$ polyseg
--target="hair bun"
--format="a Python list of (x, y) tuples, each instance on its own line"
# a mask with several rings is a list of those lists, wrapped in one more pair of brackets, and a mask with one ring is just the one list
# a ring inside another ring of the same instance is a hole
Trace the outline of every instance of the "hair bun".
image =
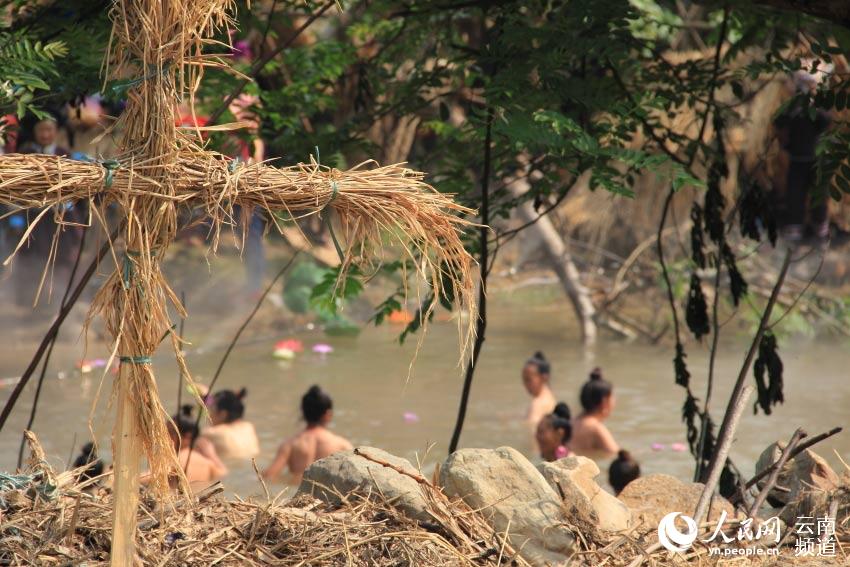
[(603, 380), (603, 376), (602, 373), (601, 368), (597, 367), (590, 372), (589, 380)]
[(312, 385), (308, 390), (306, 394), (308, 396), (313, 397), (318, 396), (321, 392), (321, 388), (317, 385)]
[(242, 387), (237, 394), (237, 398), (241, 400), (245, 398), (247, 394), (247, 389), (244, 387)]
[(533, 356), (533, 358), (535, 358), (546, 361), (546, 358), (543, 352), (541, 351), (536, 351)]
[(192, 417), (194, 407), (190, 404), (184, 404), (180, 409), (180, 415), (183, 417)]
[(631, 461), (632, 459), (631, 455), (630, 454), (627, 450), (621, 449), (618, 453), (617, 459), (623, 461)]
[(571, 412), (568, 405), (564, 402), (558, 402), (553, 411), (553, 414), (563, 419), (567, 420), (571, 420)]

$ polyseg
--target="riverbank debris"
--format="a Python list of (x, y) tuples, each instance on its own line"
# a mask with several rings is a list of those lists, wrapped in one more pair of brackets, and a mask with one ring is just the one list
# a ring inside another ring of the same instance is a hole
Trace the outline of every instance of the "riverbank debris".
[[(224, 487), (217, 483), (168, 505), (156, 500), (153, 492), (143, 493), (136, 521), (138, 537), (137, 564), (173, 567), (190, 565), (261, 566), (401, 565), (430, 567), (508, 565), (526, 567), (530, 564), (504, 533), (513, 530), (513, 525), (499, 532), (487, 518), (487, 510), (471, 508), (460, 499), (449, 499), (435, 483), (417, 474), (413, 479), (422, 492), (430, 520), (415, 519), (401, 511), (391, 497), (354, 491), (338, 495), (337, 502), (320, 501), (305, 493), (288, 500), (268, 494), (256, 500), (230, 499), (223, 497)], [(101, 566), (108, 564), (111, 543), (110, 520), (113, 493), (106, 485), (110, 472), (96, 479), (80, 481), (80, 469), (56, 473), (50, 468), (34, 435), (27, 434), (32, 453), (27, 469), (18, 477), (22, 482), (0, 487), (0, 566), (73, 565)], [(568, 530), (576, 534), (577, 549), (565, 564), (576, 567), (616, 567), (704, 565), (729, 564), (730, 558), (712, 554), (711, 546), (698, 541), (683, 554), (668, 552), (657, 543), (656, 529), (639, 524), (614, 534), (567, 523), (549, 526), (547, 530)], [(836, 515), (837, 555), (833, 558), (795, 556), (793, 541), (779, 548), (779, 556), (734, 556), (734, 565), (749, 567), (805, 565), (845, 565), (847, 558), (841, 546), (850, 540), (850, 493), (844, 485), (832, 491), (808, 492), (794, 509), (815, 516)], [(386, 467), (382, 460), (361, 452), (349, 457)], [(739, 519), (729, 524), (733, 530), (742, 525)]]

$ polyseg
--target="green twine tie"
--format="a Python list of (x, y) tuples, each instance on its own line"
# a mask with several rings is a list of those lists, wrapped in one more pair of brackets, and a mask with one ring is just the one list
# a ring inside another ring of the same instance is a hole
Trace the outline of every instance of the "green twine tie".
[(121, 363), (133, 364), (137, 365), (148, 364), (152, 364), (152, 358), (149, 356), (121, 356), (119, 359)]
[[(341, 264), (345, 264), (344, 253), (329, 218), (322, 214), (338, 196), (339, 190), (338, 184), (336, 180), (330, 180), (332, 191), (331, 196), (319, 212), (325, 225), (326, 225), (339, 258)], [(317, 166), (321, 167), (320, 160), (320, 155), (318, 146), (315, 146), (316, 158)]]
[(100, 163), (105, 170), (104, 185), (104, 189), (108, 189), (112, 187), (113, 182), (114, 178), (114, 172), (119, 168), (120, 164), (117, 160), (112, 159), (108, 160), (105, 160)]
[(170, 61), (167, 61), (163, 64), (161, 72), (157, 65), (153, 64), (148, 64), (147, 68), (148, 72), (141, 77), (117, 81), (112, 84), (110, 88), (114, 94), (118, 96), (125, 95), (129, 89), (139, 85), (145, 81), (166, 72), (170, 66)]
[[(129, 249), (125, 251), (122, 268), (124, 289), (129, 291), (131, 280), (135, 274), (134, 262), (131, 258), (137, 258), (142, 254), (138, 251)], [(155, 257), (157, 253), (157, 249), (151, 249), (151, 257)]]

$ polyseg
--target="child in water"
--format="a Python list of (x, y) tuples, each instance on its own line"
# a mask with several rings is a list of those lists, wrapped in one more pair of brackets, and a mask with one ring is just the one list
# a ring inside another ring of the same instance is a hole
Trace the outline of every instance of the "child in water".
[(570, 456), (571, 452), (568, 446), (572, 433), (571, 414), (566, 403), (560, 402), (556, 406), (554, 411), (540, 420), (536, 432), (536, 440), (540, 449), (541, 457), (546, 461), (550, 462)]
[(209, 409), (212, 426), (206, 428), (202, 434), (202, 438), (207, 440), (213, 444), (218, 455), (224, 458), (249, 459), (258, 455), (260, 451), (258, 438), (254, 427), (252, 423), (243, 419), (245, 408), (243, 401), (248, 391), (243, 387), (238, 393), (231, 390), (220, 391), (215, 394)]
[(540, 421), (547, 415), (553, 412), (557, 403), (549, 384), (551, 367), (549, 362), (542, 353), (538, 351), (526, 361), (522, 371), (523, 384), (527, 392), (531, 395), (532, 399), (527, 412), (526, 421), (530, 430), (534, 434)]
[(199, 483), (204, 484), (209, 483), (224, 477), (227, 473), (227, 468), (219, 459), (212, 444), (202, 438), (197, 439), (195, 446), (191, 450), (193, 439), (198, 438), (199, 432), (192, 414), (194, 408), (190, 405), (183, 405), (180, 413), (172, 418), (173, 425), (169, 423), (169, 431), (180, 465), (183, 469), (190, 485)]
[(607, 458), (615, 455), (619, 452), (619, 447), (604, 422), (611, 414), (615, 406), (615, 398), (612, 384), (604, 379), (600, 369), (596, 368), (591, 373), (589, 379), (582, 388), (580, 395), (580, 400), (583, 410), (573, 424), (573, 434), (571, 442), (571, 448), (576, 454), (593, 458)]
[(73, 465), (75, 469), (80, 469), (79, 476), (79, 481), (81, 482), (93, 479), (103, 474), (104, 470), (104, 464), (98, 456), (94, 443), (90, 442), (84, 445), (80, 454), (76, 459)]
[(609, 482), (618, 496), (626, 486), (631, 482), (640, 477), (640, 467), (627, 450), (620, 450), (617, 457), (611, 464), (609, 470)]
[(328, 427), (333, 415), (333, 404), (330, 396), (318, 386), (314, 384), (302, 398), (301, 409), (306, 426), (304, 430), (281, 444), (273, 463), (262, 473), (265, 479), (275, 479), (286, 467), (291, 475), (290, 484), (299, 484), (306, 468), (315, 461), (337, 452), (354, 449), (349, 441), (331, 432)]

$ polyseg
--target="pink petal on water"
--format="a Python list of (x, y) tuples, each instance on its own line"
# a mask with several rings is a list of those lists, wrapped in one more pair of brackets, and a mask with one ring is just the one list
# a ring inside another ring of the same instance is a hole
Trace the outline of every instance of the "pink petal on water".
[(419, 417), (416, 413), (412, 412), (404, 412), (403, 417), (404, 421), (407, 423), (415, 423), (419, 422), (420, 418)]
[(327, 344), (323, 343), (318, 343), (313, 346), (312, 349), (314, 353), (323, 354), (328, 354), (333, 352), (333, 347)]
[(665, 449), (665, 445), (660, 443), (653, 443), (650, 448), (654, 451), (661, 451)]
[(681, 443), (672, 443), (670, 448), (674, 451), (679, 452), (683, 452), (687, 450), (687, 446), (685, 444)]

